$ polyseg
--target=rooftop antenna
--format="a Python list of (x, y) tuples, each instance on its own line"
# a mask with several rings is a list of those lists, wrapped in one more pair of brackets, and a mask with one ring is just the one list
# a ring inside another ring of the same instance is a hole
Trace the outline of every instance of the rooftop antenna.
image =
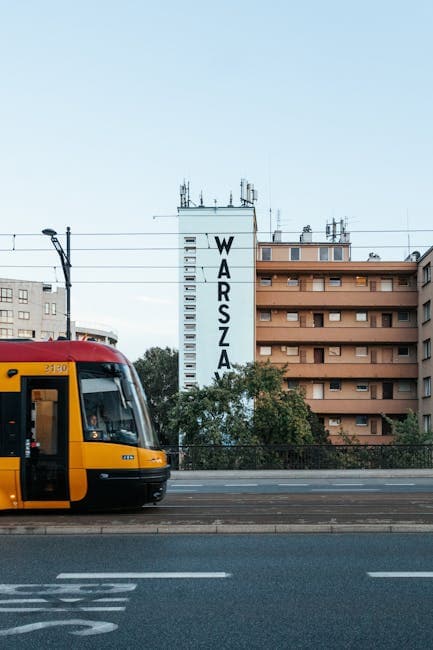
[(201, 191), (200, 194), (200, 207), (203, 207), (204, 206), (203, 199), (203, 191)]
[(229, 203), (227, 207), (234, 207), (233, 204), (233, 194), (231, 191), (230, 194)]
[(254, 185), (246, 181), (246, 179), (241, 179), (241, 205), (243, 206), (254, 205), (254, 203), (258, 198), (258, 192), (254, 189)]

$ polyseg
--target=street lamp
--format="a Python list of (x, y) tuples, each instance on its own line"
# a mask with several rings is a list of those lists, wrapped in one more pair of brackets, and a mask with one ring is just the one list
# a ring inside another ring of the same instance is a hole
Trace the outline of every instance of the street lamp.
[(63, 248), (57, 237), (57, 233), (55, 230), (48, 228), (42, 230), (42, 234), (49, 236), (54, 247), (58, 253), (60, 258), (65, 279), (66, 295), (66, 339), (71, 340), (70, 306), (71, 273), (70, 248), (70, 227), (67, 227), (66, 232), (66, 254)]

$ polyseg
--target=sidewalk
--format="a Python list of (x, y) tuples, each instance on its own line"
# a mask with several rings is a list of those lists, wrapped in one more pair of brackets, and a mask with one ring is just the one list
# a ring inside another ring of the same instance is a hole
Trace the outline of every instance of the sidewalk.
[(328, 479), (339, 478), (410, 478), (433, 478), (433, 469), (415, 469), (363, 470), (348, 470), (223, 470), (171, 471), (171, 480), (213, 479), (217, 480), (234, 479), (267, 479), (324, 478)]

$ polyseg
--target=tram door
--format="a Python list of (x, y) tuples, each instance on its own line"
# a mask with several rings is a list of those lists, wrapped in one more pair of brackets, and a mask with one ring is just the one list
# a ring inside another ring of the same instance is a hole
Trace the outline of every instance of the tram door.
[(67, 400), (68, 377), (47, 378), (28, 377), (23, 379), (24, 419), (24, 447), (22, 451), (22, 473), (21, 480), (23, 497), (23, 501), (65, 501), (69, 499), (68, 480), (68, 433)]

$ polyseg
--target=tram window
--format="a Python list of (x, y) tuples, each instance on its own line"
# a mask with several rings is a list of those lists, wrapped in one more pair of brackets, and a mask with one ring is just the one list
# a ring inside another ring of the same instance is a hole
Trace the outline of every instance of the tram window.
[(57, 434), (58, 428), (58, 393), (57, 389), (33, 389), (31, 392), (31, 404), (32, 438), (38, 445), (40, 452), (45, 455), (56, 455), (58, 452), (58, 438)]
[(132, 409), (128, 404), (127, 400), (118, 377), (95, 377), (91, 378), (83, 378), (81, 382), (87, 431), (86, 438), (90, 440), (98, 440), (136, 445), (138, 441), (137, 432)]

